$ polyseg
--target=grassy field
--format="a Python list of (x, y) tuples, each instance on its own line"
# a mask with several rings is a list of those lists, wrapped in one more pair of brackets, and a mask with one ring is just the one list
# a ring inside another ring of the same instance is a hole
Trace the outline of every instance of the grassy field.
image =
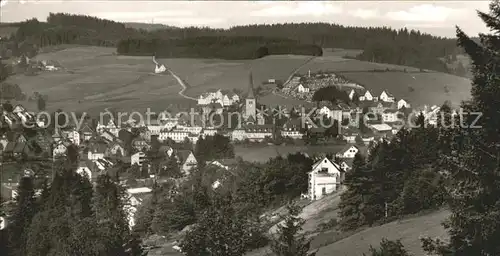
[[(448, 100), (454, 104), (459, 104), (462, 100), (467, 99), (470, 95), (471, 82), (468, 79), (443, 73), (431, 72), (421, 72), (416, 68), (367, 62), (342, 58), (334, 56), (320, 57), (315, 59), (300, 69), (299, 74), (306, 74), (310, 69), (311, 72), (326, 71), (338, 73), (370, 90), (379, 95), (383, 90), (387, 90), (393, 94), (396, 98), (403, 98), (417, 105), (429, 104), (430, 105), (442, 105), (444, 101)], [(387, 69), (391, 70), (388, 72), (374, 72), (374, 70), (385, 70)]]
[(422, 249), (420, 238), (425, 237), (447, 239), (448, 236), (441, 224), (449, 214), (449, 211), (442, 210), (425, 215), (392, 222), (379, 226), (367, 229), (352, 235), (334, 243), (320, 248), (316, 255), (319, 256), (335, 255), (342, 256), (363, 255), (369, 251), (370, 245), (378, 247), (381, 240), (384, 238), (391, 240), (401, 239), (402, 243), (408, 251), (414, 255), (425, 255)]
[[(179, 96), (180, 86), (172, 76), (164, 74), (152, 74), (154, 67), (151, 57), (116, 56), (113, 48), (78, 46), (68, 46), (50, 50), (36, 56), (37, 60), (54, 60), (60, 62), (64, 70), (49, 72), (42, 72), (36, 76), (17, 75), (10, 77), (8, 82), (18, 83), (21, 89), (29, 95), (36, 91), (49, 96), (48, 109), (53, 110), (60, 108), (66, 111), (84, 111), (95, 113), (109, 107), (122, 111), (145, 111), (148, 107), (155, 111), (163, 110), (171, 105), (179, 105), (183, 108), (196, 105), (194, 101)], [(292, 71), (304, 63), (310, 57), (304, 56), (270, 56), (257, 60), (233, 61), (197, 59), (159, 59), (160, 63), (164, 64), (189, 84), (186, 94), (195, 97), (209, 89), (221, 88), (231, 90), (236, 88), (246, 94), (249, 83), (249, 70), (253, 70), (253, 77), (256, 87), (263, 81), (272, 78), (284, 80), (290, 75)], [(28, 107), (35, 107), (34, 103), (25, 103)], [(289, 100), (293, 104), (301, 101)], [(277, 103), (272, 98), (270, 102)]]
[(231, 90), (235, 88), (241, 90), (245, 93), (248, 91), (249, 83), (249, 71), (251, 70), (253, 74), (254, 86), (256, 87), (269, 79), (286, 80), (293, 71), (308, 60), (311, 56), (280, 55), (282, 56), (267, 56), (261, 59), (236, 61), (205, 59), (160, 59), (159, 62), (164, 64), (188, 83), (190, 87), (185, 93), (190, 96), (196, 97), (210, 89), (226, 89)]

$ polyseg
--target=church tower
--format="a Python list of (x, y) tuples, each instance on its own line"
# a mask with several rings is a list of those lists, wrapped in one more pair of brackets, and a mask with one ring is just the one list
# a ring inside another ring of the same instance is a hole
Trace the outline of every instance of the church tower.
[(252, 117), (255, 123), (256, 117), (256, 102), (254, 94), (253, 81), (252, 71), (251, 73), (250, 71), (249, 80), (249, 90), (248, 95), (245, 101), (246, 105), (245, 110), (245, 119), (248, 119)]

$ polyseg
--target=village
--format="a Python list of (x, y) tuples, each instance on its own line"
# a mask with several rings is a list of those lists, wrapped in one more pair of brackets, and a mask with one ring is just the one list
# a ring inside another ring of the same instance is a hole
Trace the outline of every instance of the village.
[[(307, 79), (308, 83), (302, 83), (304, 77), (296, 76), (283, 88), (283, 92), (296, 97), (311, 100), (314, 91), (324, 87), (342, 83), (349, 89), (348, 94), (351, 103), (318, 102), (316, 107), (311, 107), (298, 111), (299, 106), (289, 110), (283, 109), (278, 112), (267, 109), (263, 112), (254, 94), (252, 74), (250, 73), (249, 88), (246, 96), (220, 90), (210, 91), (199, 96), (198, 103), (201, 114), (195, 117), (164, 112), (155, 119), (144, 122), (130, 119), (123, 123), (115, 117), (105, 115), (98, 120), (88, 119), (80, 126), (71, 125), (60, 128), (56, 126), (50, 134), (45, 123), (47, 120), (39, 119), (37, 114), (30, 112), (21, 105), (16, 105), (10, 109), (3, 107), (1, 125), (6, 131), (1, 138), (2, 166), (5, 171), (10, 163), (21, 162), (28, 166), (21, 173), (2, 171), (2, 195), (6, 201), (14, 198), (19, 179), (24, 175), (32, 175), (36, 172), (29, 168), (29, 163), (42, 162), (50, 163), (66, 157), (70, 154), (78, 154), (79, 164), (76, 172), (87, 176), (93, 183), (100, 174), (116, 173), (117, 166), (126, 166), (138, 174), (121, 175), (120, 180), (127, 186), (131, 204), (129, 220), (131, 228), (134, 224), (133, 216), (141, 202), (141, 198), (151, 192), (153, 184), (157, 182), (167, 182), (152, 167), (153, 160), (159, 162), (160, 169), (166, 170), (173, 162), (185, 177), (200, 164), (195, 155), (194, 149), (199, 139), (216, 136), (222, 136), (232, 143), (239, 143), (271, 145), (285, 141), (321, 140), (327, 144), (329, 140), (328, 127), (322, 127), (315, 121), (324, 119), (335, 120), (338, 132), (333, 136), (336, 143), (342, 143), (346, 146), (331, 158), (322, 155), (312, 167), (309, 176), (309, 189), (302, 197), (312, 200), (317, 200), (328, 194), (340, 190), (344, 174), (352, 168), (352, 160), (361, 147), (365, 148), (383, 138), (389, 138), (398, 132), (405, 124), (404, 120), (413, 114), (422, 113), (430, 124), (434, 123), (438, 107), (412, 110), (408, 102), (403, 99), (398, 100), (388, 92), (384, 91), (377, 95), (354, 84), (337, 78), (333, 75), (316, 75), (314, 80), (308, 73)], [(230, 110), (237, 110), (242, 118), (233, 126), (213, 124), (211, 116), (226, 113)], [(229, 170), (235, 161), (231, 159), (216, 159), (203, 164)], [(366, 113), (373, 113), (372, 118), (368, 118), (365, 129), (360, 128), (360, 121)], [(24, 127), (28, 124), (35, 128), (28, 131)], [(222, 181), (217, 181), (213, 185), (214, 189)], [(149, 152), (156, 147), (153, 155)], [(181, 178), (175, 182), (183, 182)], [(279, 118), (281, 124), (276, 123)]]

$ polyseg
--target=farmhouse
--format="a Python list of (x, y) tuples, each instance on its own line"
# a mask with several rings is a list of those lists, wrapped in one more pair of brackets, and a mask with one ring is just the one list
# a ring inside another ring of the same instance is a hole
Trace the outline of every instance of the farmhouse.
[(344, 171), (342, 169), (338, 164), (334, 163), (326, 157), (315, 163), (312, 167), (312, 170), (308, 174), (309, 183), (308, 190), (308, 196), (310, 200), (316, 200), (320, 199), (326, 195), (335, 191), (339, 189), (342, 181)]

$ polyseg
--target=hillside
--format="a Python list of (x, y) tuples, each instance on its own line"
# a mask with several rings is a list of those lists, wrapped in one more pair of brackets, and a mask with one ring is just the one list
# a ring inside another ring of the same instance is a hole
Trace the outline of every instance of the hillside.
[[(33, 19), (25, 22), (9, 24), (9, 27), (17, 26), (16, 38), (17, 46), (8, 46), (14, 56), (29, 52), (29, 45), (45, 46), (61, 44), (80, 44), (98, 46), (120, 46), (117, 52), (129, 55), (151, 55), (156, 53), (168, 57), (242, 59), (255, 58), (275, 54), (322, 55), (321, 48), (338, 48), (355, 50), (357, 54), (344, 54), (360, 60), (411, 66), (445, 72), (449, 71), (447, 66), (439, 59), (450, 55), (454, 56), (463, 52), (456, 45), (455, 39), (446, 39), (415, 31), (370, 27), (351, 27), (334, 24), (320, 23), (294, 23), (267, 25), (256, 25), (238, 26), (226, 29), (168, 27), (150, 31), (134, 29), (151, 25), (133, 24), (126, 24), (94, 17), (57, 13), (51, 13), (45, 23)], [(1, 46), (0, 53), (3, 57), (6, 46)], [(171, 46), (169, 51), (163, 50), (165, 45)], [(22, 49), (18, 49), (21, 43), (27, 44)]]
[(409, 218), (366, 229), (327, 246), (321, 247), (316, 255), (319, 256), (328, 256), (332, 255), (341, 256), (346, 256), (361, 255), (368, 252), (371, 245), (375, 247), (379, 246), (380, 241), (384, 238), (391, 240), (400, 239), (407, 250), (414, 255), (425, 255), (421, 246), (420, 238), (424, 237), (428, 237), (445, 239), (448, 237), (446, 231), (441, 224), (449, 214), (450, 211), (442, 210), (421, 216)]

